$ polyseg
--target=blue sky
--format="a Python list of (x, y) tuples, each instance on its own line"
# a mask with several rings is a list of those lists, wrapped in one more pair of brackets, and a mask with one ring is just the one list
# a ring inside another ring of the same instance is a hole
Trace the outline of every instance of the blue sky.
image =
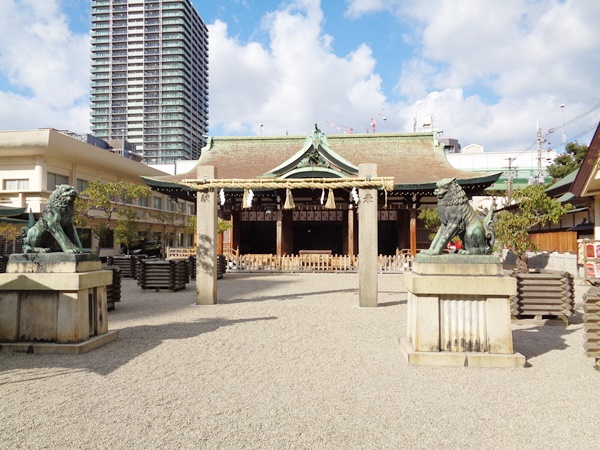
[[(567, 139), (588, 143), (599, 120), (600, 29), (595, 22), (600, 15), (600, 2), (592, 0), (321, 0), (192, 0), (210, 30), (210, 135), (308, 134), (316, 122), (325, 133), (339, 133), (343, 127), (351, 127), (356, 132), (373, 132), (372, 119), (376, 119), (375, 131), (413, 131), (429, 121), (447, 137), (458, 139), (463, 146), (473, 143), (482, 144), (487, 151), (518, 151), (533, 147), (537, 124), (544, 132), (557, 127), (544, 145), (560, 150), (563, 112)], [(56, 128), (82, 132), (89, 130), (89, 52), (90, 0), (0, 0), (0, 125), (2, 129)]]

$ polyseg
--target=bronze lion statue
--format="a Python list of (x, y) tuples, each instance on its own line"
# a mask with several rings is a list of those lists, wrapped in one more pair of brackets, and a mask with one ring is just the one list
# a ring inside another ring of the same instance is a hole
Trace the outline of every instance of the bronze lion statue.
[(493, 218), (493, 206), (483, 221), (479, 215), (468, 202), (467, 196), (454, 177), (440, 180), (437, 184), (437, 188), (434, 192), (438, 199), (437, 209), (439, 218), (442, 224), (428, 250), (421, 251), (421, 253), (433, 255), (441, 254), (450, 240), (455, 236), (459, 236), (463, 244), (463, 249), (459, 253), (481, 255), (491, 254), (495, 238)]
[(22, 228), (23, 242), (23, 253), (42, 253), (55, 252), (76, 253), (89, 253), (89, 249), (83, 249), (73, 221), (75, 200), (78, 194), (74, 187), (67, 185), (58, 185), (50, 196), (45, 209), (37, 222), (33, 224), (33, 219), (30, 214), (30, 226)]

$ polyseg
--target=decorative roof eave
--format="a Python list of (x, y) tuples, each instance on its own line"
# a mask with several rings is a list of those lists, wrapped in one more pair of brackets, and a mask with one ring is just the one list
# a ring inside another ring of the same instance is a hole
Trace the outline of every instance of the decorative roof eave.
[[(338, 154), (330, 147), (325, 134), (315, 125), (315, 129), (312, 135), (307, 136), (303, 146), (300, 150), (287, 160), (262, 176), (266, 178), (287, 177), (288, 173), (298, 168), (302, 167), (302, 161), (312, 153), (311, 149), (318, 154), (317, 156), (329, 164), (337, 167), (347, 174), (347, 176), (356, 176), (358, 173), (358, 167)], [(341, 177), (345, 175), (340, 172)], [(315, 167), (320, 167), (316, 164)]]
[(14, 226), (25, 225), (29, 223), (29, 221), (28, 220), (15, 218), (7, 217), (0, 217), (0, 223), (7, 224), (16, 225)]
[[(499, 172), (479, 177), (464, 179), (457, 179), (457, 181), (463, 188), (475, 186), (478, 188), (484, 189), (494, 184), (499, 179), (503, 172)], [(403, 191), (427, 191), (436, 189), (436, 183), (417, 183), (415, 184), (395, 184), (394, 190)]]
[(151, 177), (141, 176), (142, 181), (153, 190), (185, 200), (193, 201), (196, 195), (196, 191), (186, 186), (183, 186), (177, 182), (168, 180), (161, 179), (157, 177)]
[(281, 176), (280, 179), (299, 178), (307, 178), (311, 177), (316, 178), (323, 178), (325, 174), (329, 175), (333, 178), (346, 178), (348, 175), (336, 170), (325, 167), (314, 166), (308, 167), (297, 168), (290, 171)]
[[(189, 186), (182, 185), (180, 181), (169, 181), (148, 177), (142, 177), (143, 181), (152, 189), (173, 196), (188, 200), (192, 200), (196, 194), (195, 189)], [(480, 177), (465, 179), (457, 179), (458, 183), (469, 192), (478, 191), (490, 186), (497, 181), (501, 174), (501, 172)], [(424, 183), (420, 184), (394, 184), (393, 190), (395, 191), (413, 194), (430, 194), (436, 189), (436, 183)], [(277, 189), (277, 187), (267, 187), (268, 181), (262, 178), (255, 181), (265, 187), (260, 190)], [(240, 182), (240, 187), (222, 187), (226, 191), (238, 191), (244, 188)], [(344, 182), (344, 179), (335, 178), (331, 179), (320, 180), (329, 183)], [(286, 188), (286, 182), (282, 179), (272, 181), (280, 183), (282, 188)], [(252, 186), (253, 190), (260, 189), (258, 186)], [(301, 180), (296, 180), (292, 179), (288, 179), (293, 183)]]
[(0, 217), (9, 217), (18, 216), (25, 213), (26, 211), (26, 207), (13, 207), (4, 205), (0, 205)]

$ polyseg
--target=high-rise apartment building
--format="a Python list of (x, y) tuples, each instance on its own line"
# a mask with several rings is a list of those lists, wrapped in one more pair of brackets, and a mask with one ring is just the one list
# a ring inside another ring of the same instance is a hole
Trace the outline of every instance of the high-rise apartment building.
[(134, 143), (146, 164), (167, 164), (182, 159), (197, 159), (204, 144), (203, 136), (208, 130), (208, 30), (190, 0), (92, 0), (91, 128), (95, 136), (104, 139), (117, 139)]

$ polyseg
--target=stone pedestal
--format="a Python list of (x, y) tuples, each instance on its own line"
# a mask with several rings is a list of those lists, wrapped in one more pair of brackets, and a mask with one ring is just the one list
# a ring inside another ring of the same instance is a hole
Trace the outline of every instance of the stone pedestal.
[(108, 323), (106, 286), (112, 283), (112, 271), (101, 270), (101, 264), (96, 255), (82, 254), (49, 253), (51, 254), (21, 254), (11, 255), (7, 267), (7, 273), (0, 275), (0, 352), (25, 351), (32, 353), (83, 353), (113, 340), (117, 338), (117, 332), (108, 332)]
[(404, 284), (408, 291), (407, 336), (400, 342), (410, 364), (418, 365), (485, 367), (522, 367), (525, 362), (524, 356), (513, 351), (510, 305), (510, 296), (517, 294), (515, 278), (504, 276), (500, 259), (493, 256), (431, 255), (418, 255), (413, 265), (413, 270), (404, 275)]

